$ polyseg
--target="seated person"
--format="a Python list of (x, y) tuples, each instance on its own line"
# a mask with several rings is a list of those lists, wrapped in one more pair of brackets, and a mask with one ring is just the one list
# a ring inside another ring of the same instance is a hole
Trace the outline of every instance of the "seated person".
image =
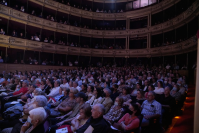
[(85, 133), (83, 132), (92, 133), (90, 132), (97, 133), (107, 133), (109, 129), (110, 125), (109, 124), (103, 117), (104, 113), (105, 113), (105, 109), (103, 105), (101, 104), (97, 104), (95, 105), (94, 105), (91, 112), (92, 112), (92, 115), (83, 126), (76, 130), (76, 133)]
[(94, 86), (89, 85), (87, 89), (86, 95), (88, 96), (88, 100), (90, 100), (93, 95)]
[(21, 129), (20, 133), (44, 133), (45, 131), (44, 126), (43, 124), (47, 117), (47, 114), (44, 108), (42, 107), (38, 107), (40, 108), (31, 109), (33, 110), (29, 111), (29, 115), (26, 123), (22, 125), (24, 126), (21, 127)]
[(55, 88), (51, 89), (50, 93), (45, 97), (49, 98), (52, 97), (53, 98), (59, 95), (59, 91), (60, 87), (59, 88), (60, 84), (60, 81), (58, 80), (57, 79), (54, 83), (54, 87)]
[[(56, 129), (60, 126), (67, 122), (71, 122), (78, 113), (81, 107), (85, 106), (86, 105), (85, 102), (87, 99), (86, 95), (84, 94), (86, 93), (80, 92), (75, 95), (76, 97), (76, 106), (72, 109), (74, 110), (72, 110), (68, 113), (59, 117), (53, 118), (51, 119), (52, 123), (51, 132), (55, 132), (55, 128)], [(63, 120), (66, 116), (67, 118), (68, 119)]]
[(110, 96), (113, 101), (114, 102), (117, 96), (118, 98), (119, 94), (117, 90), (118, 86), (119, 85), (115, 84), (113, 85), (112, 86), (113, 89), (111, 89), (112, 91), (111, 96)]
[(117, 122), (119, 123), (114, 123), (114, 125), (113, 126), (118, 129), (120, 130), (124, 130), (128, 131), (133, 130), (139, 128), (140, 122), (139, 118), (138, 117), (140, 114), (140, 109), (138, 105), (134, 103), (131, 103), (129, 106), (129, 111), (130, 109), (129, 113), (127, 113)]
[(115, 100), (114, 104), (108, 112), (109, 113), (106, 113), (103, 117), (104, 119), (111, 123), (116, 122), (114, 121), (118, 121), (121, 116), (123, 112), (123, 107), (122, 109), (123, 102), (123, 98), (119, 96), (115, 99)]
[(67, 130), (72, 130), (70, 131), (74, 132), (84, 125), (91, 116), (91, 106), (89, 104), (85, 104), (87, 105), (81, 107), (79, 113), (80, 114), (76, 114), (78, 115), (72, 119), (70, 129)]
[(102, 88), (94, 88), (93, 95), (95, 96), (90, 97), (92, 98), (85, 103), (88, 103), (92, 106), (98, 103), (102, 103), (103, 100), (102, 95)]
[(58, 106), (62, 101), (69, 97), (69, 91), (71, 90), (65, 87), (62, 87), (62, 94), (65, 94), (61, 97), (59, 98), (61, 99), (57, 99), (59, 100), (53, 103), (48, 103), (48, 105), (47, 105), (49, 108)]
[(148, 95), (149, 90), (150, 91), (154, 91), (155, 89), (156, 88), (152, 85), (149, 85), (148, 88), (148, 92), (145, 92), (145, 99), (147, 99)]
[(154, 92), (157, 94), (164, 94), (163, 82), (162, 81), (158, 81), (157, 84), (157, 88), (156, 86)]
[(67, 113), (71, 111), (75, 106), (76, 105), (75, 94), (79, 93), (77, 92), (79, 91), (75, 88), (70, 88), (69, 97), (67, 98), (58, 105), (54, 110), (58, 112)]
[(29, 88), (28, 86), (28, 90), (27, 93), (21, 96), (22, 101), (26, 102), (28, 98), (33, 98), (34, 97), (34, 93), (35, 89), (37, 94), (41, 91), (43, 91), (39, 88), (37, 88), (37, 91), (36, 88), (38, 86), (32, 85), (31, 84)]
[(169, 125), (170, 123), (171, 125), (171, 122), (173, 115), (175, 104), (175, 99), (171, 96), (170, 95), (170, 87), (168, 86), (166, 87), (165, 88), (164, 95), (162, 95), (159, 102), (161, 103), (162, 107), (162, 121), (163, 119), (162, 123), (165, 127), (167, 129)]
[[(41, 107), (45, 107), (47, 103), (47, 100), (45, 96), (42, 96), (40, 95), (33, 98), (34, 99), (32, 103), (28, 103), (23, 107), (23, 111), (22, 116), (19, 120), (18, 117), (16, 120), (16, 118), (8, 120), (10, 119), (8, 119), (0, 120), (0, 129), (9, 128), (13, 128), (16, 124), (19, 126), (12, 130), (20, 132), (21, 126), (23, 125), (22, 123), (27, 120), (27, 119), (29, 115), (29, 111), (36, 108)], [(14, 106), (12, 107), (7, 109), (7, 111), (8, 111), (12, 110)]]
[(4, 97), (6, 96), (2, 96), (0, 97), (1, 101), (1, 113), (3, 113), (4, 109), (5, 102), (6, 103), (12, 101), (14, 101), (18, 99), (21, 95), (25, 94), (28, 90), (27, 85), (28, 87), (28, 81), (26, 80), (24, 80), (22, 86), (22, 88), (17, 91), (13, 93), (10, 93), (8, 96)]
[(132, 103), (136, 103), (140, 108), (145, 99), (144, 98), (144, 92), (141, 88), (140, 90), (137, 90), (137, 96), (131, 96), (131, 100), (130, 98), (126, 103), (125, 101), (124, 105), (129, 105), (132, 101)]
[(141, 113), (143, 116), (143, 117), (142, 121), (141, 126), (144, 127), (149, 125), (149, 121), (150, 119), (159, 118), (161, 115), (161, 110), (162, 108), (160, 103), (155, 100), (155, 96), (156, 94), (152, 91), (151, 90), (148, 94), (148, 96), (147, 100), (144, 101), (141, 107), (142, 109)]
[(170, 92), (170, 95), (174, 98), (175, 98), (176, 101), (181, 101), (181, 93), (179, 92), (179, 88), (180, 89), (178, 85), (175, 84), (173, 88)]
[(112, 105), (113, 103), (112, 99), (110, 98), (111, 90), (106, 88), (103, 90), (105, 92), (103, 93), (104, 97), (103, 100), (102, 105), (104, 105), (105, 109), (105, 113), (107, 113)]
[(124, 102), (128, 101), (130, 98), (129, 91), (127, 87), (123, 87), (122, 90), (122, 92), (119, 96), (123, 98)]

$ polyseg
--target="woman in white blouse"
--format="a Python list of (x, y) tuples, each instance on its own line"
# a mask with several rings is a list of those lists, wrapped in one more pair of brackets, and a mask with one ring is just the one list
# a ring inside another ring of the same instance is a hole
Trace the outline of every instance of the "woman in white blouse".
[(159, 87), (155, 87), (154, 93), (155, 92), (157, 94), (164, 94), (164, 90), (162, 81), (158, 81), (157, 86)]
[(102, 95), (103, 91), (101, 88), (94, 88), (93, 95), (90, 100), (89, 100), (85, 103), (89, 103), (91, 107), (96, 104), (98, 103), (102, 103), (104, 99), (103, 97), (102, 99)]

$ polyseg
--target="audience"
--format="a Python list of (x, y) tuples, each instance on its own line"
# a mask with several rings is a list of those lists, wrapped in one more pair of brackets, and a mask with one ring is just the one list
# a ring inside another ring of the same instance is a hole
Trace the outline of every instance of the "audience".
[[(161, 129), (162, 125), (166, 130), (171, 123), (173, 117), (178, 114), (185, 98), (185, 95), (187, 90), (186, 77), (179, 75), (177, 71), (168, 70), (164, 73), (160, 73), (162, 67), (153, 68), (153, 69), (143, 66), (132, 65), (132, 67), (128, 66), (124, 67), (100, 67), (96, 68), (92, 67), (81, 69), (49, 70), (25, 72), (21, 72), (19, 71), (0, 74), (0, 83), (5, 90), (0, 94), (1, 106), (1, 116), (5, 119), (0, 122), (0, 129), (4, 132), (32, 132), (34, 131), (43, 132), (44, 128), (43, 124), (48, 116), (51, 123), (51, 132), (53, 133), (57, 130), (67, 127), (69, 131), (74, 131), (78, 133), (88, 132), (92, 129), (95, 132), (109, 132), (111, 125), (119, 130), (134, 131), (138, 130), (141, 122), (142, 131), (147, 129), (153, 120), (156, 119), (159, 124), (158, 128)], [(40, 107), (44, 107), (46, 115), (45, 119), (41, 115), (41, 119), (38, 117), (33, 118), (35, 113), (31, 113), (31, 110)], [(12, 111), (22, 113), (22, 119), (20, 116), (16, 115), (13, 121), (7, 118)], [(30, 58), (30, 63), (34, 60)], [(173, 84), (173, 90), (170, 89)]]

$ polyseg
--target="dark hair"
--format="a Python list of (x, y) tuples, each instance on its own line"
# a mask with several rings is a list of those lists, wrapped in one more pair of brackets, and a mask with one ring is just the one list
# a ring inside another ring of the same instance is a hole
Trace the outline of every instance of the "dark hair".
[(119, 106), (122, 106), (124, 101), (122, 97), (121, 96), (117, 96), (119, 97), (115, 97), (119, 99)]
[(102, 89), (103, 91), (103, 89), (99, 87), (96, 88), (97, 92), (97, 98), (101, 97), (103, 93)]
[(148, 85), (152, 87), (150, 88), (154, 88), (152, 89), (155, 90), (155, 87), (152, 85)]
[(113, 88), (118, 88), (118, 85), (116, 84), (112, 85), (115, 87)]
[(46, 80), (45, 81), (44, 79), (40, 81), (43, 82), (45, 84), (46, 84)]
[(87, 88), (87, 84), (83, 83), (82, 86), (83, 84), (84, 88), (88, 89)]
[(88, 104), (86, 104), (82, 107), (80, 108), (83, 109), (84, 113), (86, 116), (87, 117), (89, 118), (90, 117), (92, 113), (91, 114), (91, 109), (92, 109), (90, 105)]
[(144, 96), (144, 91), (141, 89), (136, 90), (139, 91), (142, 96), (143, 98)]
[(134, 108), (135, 111), (137, 111), (135, 114), (135, 116), (139, 116), (141, 113), (139, 106), (135, 103), (132, 102), (130, 105)]
[(126, 94), (129, 94), (129, 88), (125, 87), (124, 87), (121, 89), (126, 91)]
[(89, 85), (91, 89), (92, 93), (94, 91), (94, 87), (95, 86)]
[(161, 81), (157, 81), (160, 83), (161, 87), (163, 87), (163, 82)]

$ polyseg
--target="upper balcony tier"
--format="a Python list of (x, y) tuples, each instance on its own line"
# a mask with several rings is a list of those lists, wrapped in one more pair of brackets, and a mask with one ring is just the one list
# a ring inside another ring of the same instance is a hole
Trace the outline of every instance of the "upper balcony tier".
[(49, 30), (68, 34), (86, 36), (98, 38), (103, 38), (101, 37), (110, 38), (115, 37), (124, 38), (128, 36), (147, 36), (148, 33), (154, 34), (158, 34), (164, 32), (166, 32), (184, 25), (184, 23), (190, 22), (195, 16), (199, 14), (198, 7), (198, 0), (196, 0), (187, 10), (178, 16), (170, 20), (160, 24), (145, 28), (137, 29), (116, 30), (96, 30), (81, 28), (73, 26), (62, 24), (48, 20), (37, 17), (31, 15), (2, 5), (0, 5), (0, 11), (1, 17), (18, 22), (36, 27), (43, 28)]
[[(154, 14), (162, 11), (172, 6), (180, 1), (181, 0), (164, 0), (157, 4), (155, 4), (151, 6), (147, 6), (136, 10), (119, 13), (99, 13), (95, 12), (87, 11), (69, 6), (61, 3), (50, 0), (28, 0), (30, 1), (38, 4), (45, 7), (61, 12), (68, 14), (74, 15), (80, 17), (92, 19), (99, 20), (126, 20), (126, 18), (136, 18), (140, 17), (147, 16), (150, 14)], [(127, 2), (127, 0), (116, 0), (119, 2), (123, 2), (123, 1)], [(110, 1), (111, 3), (111, 0), (105, 0), (105, 2)], [(101, 1), (103, 0), (98, 0)], [(112, 1), (115, 2), (114, 0)]]

